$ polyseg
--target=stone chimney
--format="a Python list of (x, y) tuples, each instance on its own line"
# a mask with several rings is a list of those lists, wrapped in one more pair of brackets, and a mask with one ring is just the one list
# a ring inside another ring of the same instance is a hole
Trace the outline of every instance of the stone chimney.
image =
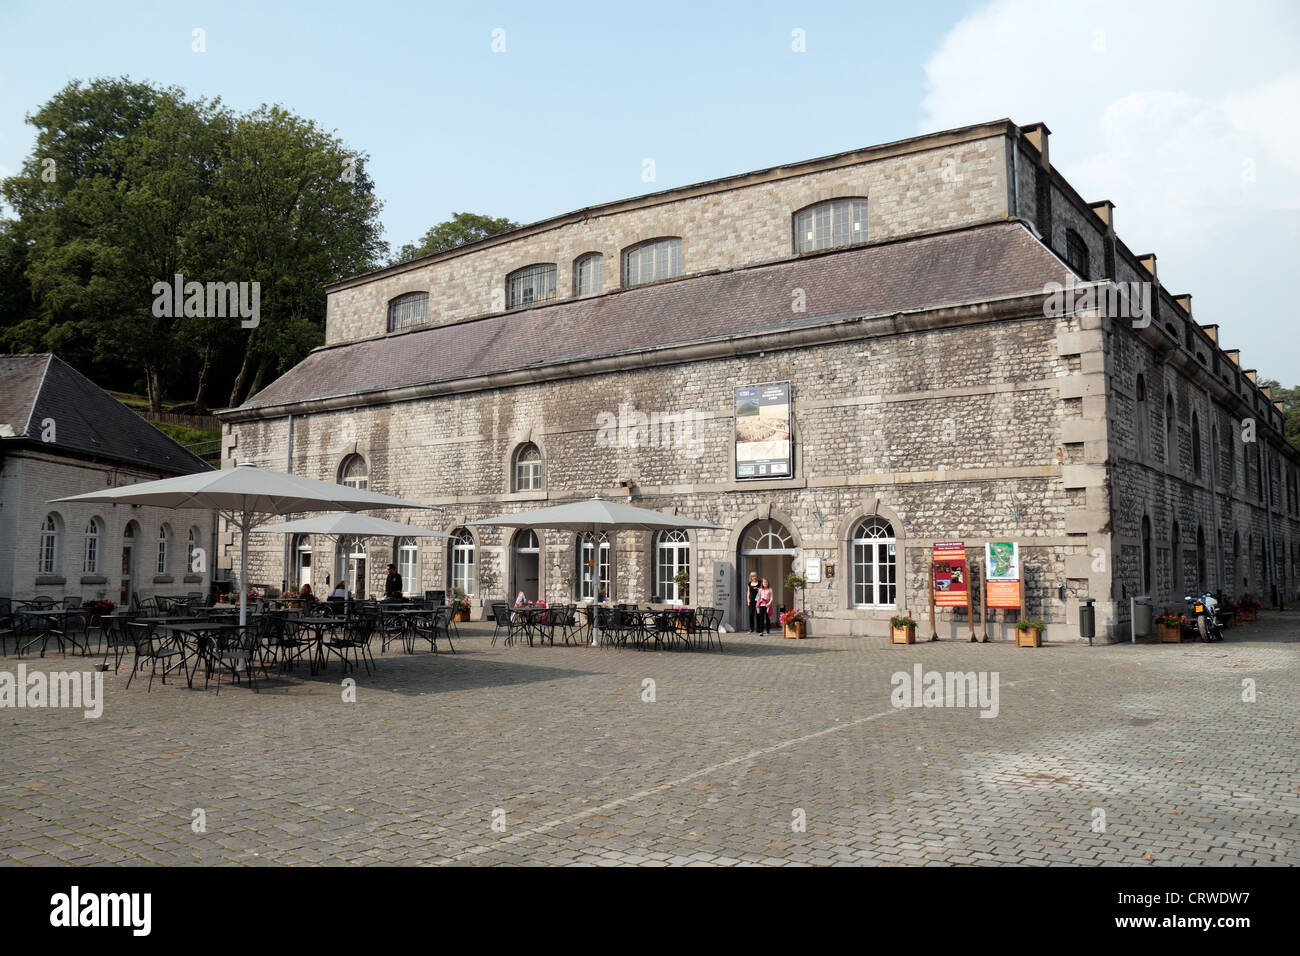
[(1036, 228), (1041, 239), (1050, 246), (1052, 241), (1051, 225), (1052, 221), (1051, 208), (1052, 189), (1050, 184), (1049, 139), (1050, 131), (1043, 122), (1021, 127), (1022, 134), (1027, 142), (1037, 150), (1039, 159), (1035, 172), (1035, 190), (1037, 215)]
[(1181, 294), (1173, 297), (1175, 301), (1189, 318), (1192, 316), (1192, 308), (1191, 306), (1192, 294)]
[(1116, 260), (1116, 236), (1114, 222), (1114, 204), (1107, 199), (1089, 204), (1089, 207), (1104, 225), (1105, 276), (1113, 281), (1117, 281)]
[(1200, 326), (1209, 336), (1216, 346), (1218, 345), (1218, 332), (1219, 328), (1218, 324), (1207, 324)]

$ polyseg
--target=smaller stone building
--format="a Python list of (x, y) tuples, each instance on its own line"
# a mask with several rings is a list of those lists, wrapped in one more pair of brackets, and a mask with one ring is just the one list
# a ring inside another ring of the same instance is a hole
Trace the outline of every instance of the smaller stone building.
[(111, 600), (121, 605), (135, 592), (142, 598), (208, 590), (214, 527), (214, 513), (200, 509), (171, 510), (129, 505), (53, 502), (58, 498), (206, 470), (210, 467), (52, 354), (0, 355), (0, 597), (26, 601), (39, 596)]

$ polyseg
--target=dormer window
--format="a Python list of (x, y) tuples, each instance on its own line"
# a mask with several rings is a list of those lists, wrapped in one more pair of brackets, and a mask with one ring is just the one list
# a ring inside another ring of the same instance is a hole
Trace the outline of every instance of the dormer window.
[(393, 332), (428, 323), (428, 292), (412, 292), (396, 297), (388, 302), (388, 331)]
[(796, 212), (793, 219), (795, 253), (804, 253), (853, 245), (867, 241), (867, 201), (864, 197), (825, 201)]
[(524, 308), (554, 299), (557, 293), (557, 266), (553, 263), (539, 263), (522, 268), (509, 274), (506, 281), (506, 295), (507, 309)]

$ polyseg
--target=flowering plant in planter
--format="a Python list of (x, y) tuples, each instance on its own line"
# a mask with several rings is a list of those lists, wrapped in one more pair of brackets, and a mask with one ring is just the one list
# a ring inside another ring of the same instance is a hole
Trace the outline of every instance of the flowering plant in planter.
[(118, 605), (114, 602), (106, 599), (100, 599), (88, 602), (84, 605), (84, 609), (93, 615), (103, 616), (112, 613)]
[(1241, 611), (1256, 612), (1262, 607), (1261, 601), (1253, 594), (1248, 593), (1241, 596), (1237, 601), (1235, 606), (1237, 610)]
[(1184, 616), (1170, 613), (1165, 613), (1156, 618), (1156, 624), (1169, 627), (1179, 627), (1186, 625), (1186, 620)]
[(807, 619), (805, 614), (797, 610), (790, 610), (780, 615), (779, 621), (783, 627), (795, 623), (805, 623)]

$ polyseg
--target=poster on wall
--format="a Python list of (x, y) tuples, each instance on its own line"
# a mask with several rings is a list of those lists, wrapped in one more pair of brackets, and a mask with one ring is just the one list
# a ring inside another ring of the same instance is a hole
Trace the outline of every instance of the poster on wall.
[(967, 603), (968, 575), (967, 562), (964, 542), (936, 542), (933, 546), (933, 568), (935, 595), (935, 606), (940, 607), (965, 607)]
[(792, 473), (790, 383), (784, 382), (738, 387), (735, 391), (735, 478), (740, 479), (790, 477)]
[(985, 576), (987, 596), (987, 607), (992, 608), (1018, 609), (1021, 605), (1020, 580), (1021, 574), (1018, 542), (990, 542), (985, 545)]

